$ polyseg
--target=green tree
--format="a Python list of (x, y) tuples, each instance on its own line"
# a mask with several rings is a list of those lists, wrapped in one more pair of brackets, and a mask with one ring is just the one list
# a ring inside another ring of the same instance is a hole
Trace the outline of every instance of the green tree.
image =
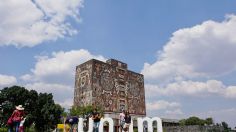
[(205, 123), (208, 125), (213, 125), (214, 123), (212, 118), (210, 117), (205, 119)]
[(7, 87), (1, 90), (0, 91), (0, 109), (1, 107), (0, 114), (0, 122), (2, 126), (0, 127), (5, 127), (8, 118), (9, 118), (16, 106), (20, 104), (24, 106), (25, 108), (25, 112), (27, 116), (27, 119), (24, 126), (29, 127), (34, 121), (36, 130), (41, 132), (54, 127), (60, 120), (60, 116), (63, 111), (63, 108), (59, 105), (55, 104), (53, 98), (52, 94), (42, 93), (38, 94), (35, 90), (31, 90), (29, 91), (23, 87), (17, 86), (13, 86), (11, 87)]
[[(90, 105), (86, 106), (72, 106), (71, 110), (70, 108), (69, 111), (69, 115), (71, 116), (75, 116), (80, 117), (86, 119), (85, 122), (86, 124), (84, 128), (86, 130), (88, 130), (88, 124), (89, 118), (91, 115), (94, 108), (94, 106)], [(101, 115), (103, 116), (103, 112), (104, 114), (102, 107), (97, 106), (96, 108)]]
[[(73, 106), (71, 107), (73, 108), (69, 109), (69, 113), (71, 116), (75, 116), (79, 117), (86, 118), (91, 115), (92, 112), (94, 108), (94, 106), (90, 105), (86, 106)], [(100, 114), (103, 115), (103, 109), (100, 107), (98, 106), (96, 107)]]
[(191, 117), (187, 119), (186, 118), (185, 125), (204, 125), (205, 122), (206, 121), (201, 119), (197, 117), (192, 116), (194, 117)]
[(35, 126), (36, 130), (41, 131), (46, 131), (52, 129), (53, 129), (57, 126), (54, 126), (59, 123), (61, 115), (64, 110), (60, 105), (54, 103), (53, 96), (52, 94), (42, 93), (40, 93), (38, 97), (37, 103), (37, 107), (35, 112)]
[(230, 130), (230, 129), (227, 123), (223, 121), (221, 124), (223, 126), (224, 132), (229, 132)]
[(183, 119), (179, 121), (179, 124), (182, 126), (184, 126), (186, 121), (186, 119)]
[(76, 116), (80, 117), (85, 118), (90, 115), (93, 109), (94, 108), (90, 105), (82, 107), (78, 106), (72, 106), (71, 110), (70, 108), (69, 110), (69, 114), (72, 116)]

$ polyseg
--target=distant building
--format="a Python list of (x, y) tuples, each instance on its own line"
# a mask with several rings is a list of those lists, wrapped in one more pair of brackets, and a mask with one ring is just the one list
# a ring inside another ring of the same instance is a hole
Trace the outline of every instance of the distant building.
[(76, 67), (75, 83), (74, 96), (74, 106), (84, 106), (89, 105), (100, 106), (104, 109), (104, 113), (108, 116), (113, 118), (117, 118), (118, 114), (123, 109), (128, 110), (130, 114), (134, 116), (138, 116), (138, 117), (146, 115), (145, 98), (144, 83), (144, 77), (142, 74), (136, 73), (127, 69), (127, 64), (113, 59), (107, 60), (106, 63), (98, 60), (92, 59)]
[(163, 127), (174, 126), (179, 126), (180, 124), (178, 119), (173, 119), (161, 118), (162, 120), (162, 125)]

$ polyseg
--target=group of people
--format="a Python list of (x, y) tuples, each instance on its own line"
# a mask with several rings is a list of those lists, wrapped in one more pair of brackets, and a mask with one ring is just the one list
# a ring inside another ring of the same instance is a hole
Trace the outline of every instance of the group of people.
[[(24, 132), (24, 126), (23, 126), (25, 119), (24, 107), (22, 105), (18, 105), (9, 118), (7, 122), (7, 124), (9, 127), (8, 132)], [(131, 122), (131, 116), (130, 116), (128, 111), (122, 110), (122, 111), (119, 116), (120, 120), (120, 130), (123, 131), (121, 130), (125, 131), (125, 132), (129, 130), (129, 126)], [(93, 130), (94, 132), (98, 132), (99, 130), (100, 121), (102, 116), (101, 115), (96, 108), (95, 108), (91, 114), (91, 117), (94, 123), (93, 126)], [(67, 124), (68, 122), (71, 126), (72, 127), (71, 132), (73, 129), (73, 124), (77, 124), (78, 122), (78, 118), (76, 118), (72, 117), (68, 119)]]
[[(129, 131), (129, 127), (131, 123), (131, 117), (128, 111), (122, 110), (122, 111), (119, 116), (120, 124), (120, 131), (122, 132), (122, 131), (126, 132)], [(93, 132), (99, 132), (99, 128), (100, 122), (102, 116), (96, 108), (94, 108), (90, 116), (88, 117), (91, 117), (93, 121)], [(78, 118), (76, 117), (77, 118), (73, 117), (71, 117), (67, 119), (65, 123), (70, 124), (71, 128), (70, 127), (70, 132), (73, 132), (74, 129), (73, 124), (78, 124)]]
[[(120, 130), (121, 132), (124, 131), (126, 132), (129, 131), (129, 127), (131, 123), (131, 117), (128, 111), (122, 110), (122, 111), (119, 116), (120, 124)], [(93, 126), (93, 130), (94, 132), (98, 132), (99, 130), (99, 128), (101, 117), (100, 113), (96, 110), (98, 109), (94, 109), (92, 113), (92, 118), (94, 122)]]
[[(124, 131), (126, 132), (129, 131), (129, 127), (131, 123), (131, 117), (128, 111), (122, 110), (122, 111), (119, 116), (120, 124), (120, 130), (121, 132)], [(94, 122), (93, 126), (93, 130), (94, 132), (98, 132), (99, 131), (99, 127), (101, 118), (101, 114), (96, 110), (98, 109), (94, 109), (92, 113), (92, 118)]]
[[(98, 132), (99, 130), (100, 121), (102, 116), (101, 115), (95, 107), (92, 112), (90, 113), (92, 114), (89, 114), (88, 118), (91, 117), (93, 121), (93, 132)], [(77, 128), (74, 127), (77, 125), (79, 120), (78, 121), (78, 117), (72, 116), (73, 117), (69, 117), (65, 120), (65, 124), (69, 124), (70, 128), (69, 127), (69, 132), (72, 132), (77, 131)]]
[(122, 132), (122, 130), (126, 132), (127, 131), (129, 131), (129, 127), (131, 122), (131, 117), (128, 111), (122, 110), (122, 111), (119, 116), (120, 120), (120, 131)]
[[(122, 111), (119, 116), (120, 124), (120, 130), (121, 132), (124, 131), (126, 132), (129, 131), (129, 127), (131, 123), (131, 117), (128, 111), (122, 110)], [(92, 116), (91, 116), (93, 120), (94, 124), (93, 125), (93, 130), (94, 132), (98, 132), (99, 131), (99, 127), (101, 118), (101, 114), (96, 110), (98, 109), (94, 109), (92, 113)]]
[(11, 116), (9, 118), (7, 122), (7, 124), (9, 127), (8, 132), (24, 132), (24, 127), (23, 125), (25, 121), (25, 117), (24, 108), (22, 105), (18, 105), (17, 107), (16, 105), (16, 109), (13, 112)]

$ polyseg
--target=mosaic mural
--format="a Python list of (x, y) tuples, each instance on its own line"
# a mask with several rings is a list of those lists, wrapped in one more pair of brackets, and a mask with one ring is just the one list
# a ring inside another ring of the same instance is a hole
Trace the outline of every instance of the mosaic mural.
[(143, 75), (127, 70), (127, 64), (113, 59), (108, 60), (106, 63), (93, 59), (80, 65), (76, 67), (75, 87), (74, 98), (74, 105), (79, 106), (94, 105), (103, 107), (105, 112), (119, 112), (123, 109), (128, 110), (132, 114), (142, 115), (146, 115), (145, 100), (144, 83), (144, 79)]

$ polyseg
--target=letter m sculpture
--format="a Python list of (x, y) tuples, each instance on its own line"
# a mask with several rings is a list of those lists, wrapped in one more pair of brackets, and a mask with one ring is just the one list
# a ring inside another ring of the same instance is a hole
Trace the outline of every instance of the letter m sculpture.
[(163, 132), (162, 125), (162, 120), (160, 118), (156, 117), (152, 118), (152, 119), (148, 117), (144, 117), (146, 118), (138, 118), (138, 132), (143, 132), (143, 122), (146, 121), (147, 121), (148, 128), (148, 132), (153, 132), (153, 122), (156, 121), (157, 123), (157, 129), (158, 131), (156, 132)]

